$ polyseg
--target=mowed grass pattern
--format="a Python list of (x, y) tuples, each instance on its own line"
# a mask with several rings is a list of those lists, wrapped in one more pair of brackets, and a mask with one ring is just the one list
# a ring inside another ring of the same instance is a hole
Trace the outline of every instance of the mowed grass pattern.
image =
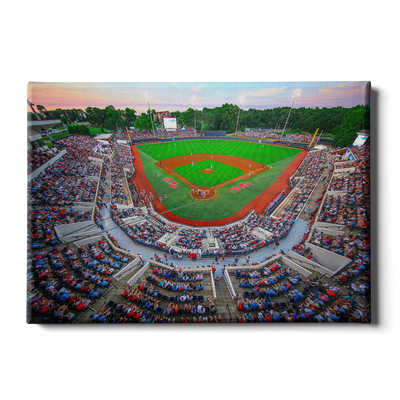
[[(146, 176), (158, 195), (164, 197), (167, 193), (167, 198), (163, 203), (166, 208), (173, 213), (184, 218), (202, 221), (222, 219), (233, 215), (275, 182), (284, 170), (296, 157), (300, 150), (264, 145), (258, 143), (220, 140), (210, 140), (208, 144), (206, 140), (191, 140), (189, 141), (182, 141), (142, 145), (138, 147)], [(216, 154), (231, 155), (250, 159), (273, 167), (271, 169), (245, 180), (239, 180), (233, 185), (229, 185), (217, 190), (217, 197), (210, 201), (200, 202), (193, 199), (190, 195), (190, 187), (171, 174), (167, 173), (156, 166), (153, 162), (177, 156), (191, 154)], [(251, 182), (252, 186), (235, 193), (230, 192), (229, 188), (245, 182)], [(162, 178), (171, 177), (178, 182), (178, 189), (173, 189)], [(227, 146), (232, 144), (231, 151), (227, 151)], [(278, 161), (278, 157), (284, 157)], [(159, 171), (160, 177), (156, 176)], [(243, 151), (240, 149), (243, 144)]]
[(197, 154), (215, 154), (235, 156), (255, 161), (264, 164), (269, 165), (286, 158), (300, 153), (300, 150), (278, 146), (273, 146), (262, 143), (247, 142), (228, 140), (184, 140), (182, 141), (174, 141), (163, 143), (159, 143), (139, 145), (138, 149), (144, 152), (157, 161), (161, 161), (170, 158), (184, 155)]
[[(206, 160), (192, 164), (183, 165), (175, 168), (174, 171), (195, 185), (200, 186), (212, 187), (229, 180), (244, 174), (243, 170), (212, 160)], [(202, 170), (211, 168), (212, 165), (213, 173), (203, 173)]]

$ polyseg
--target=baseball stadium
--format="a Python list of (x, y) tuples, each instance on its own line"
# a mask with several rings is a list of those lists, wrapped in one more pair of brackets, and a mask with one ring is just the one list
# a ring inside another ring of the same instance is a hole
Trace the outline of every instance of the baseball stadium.
[[(342, 108), (326, 110), (316, 108), (314, 125), (303, 117), (304, 110), (278, 109), (263, 126), (239, 129), (243, 119), (249, 123), (257, 111), (230, 107), (230, 126), (225, 130), (216, 130), (224, 125), (207, 109), (197, 118), (190, 109), (184, 112), (149, 111), (139, 116), (127, 108), (124, 112), (108, 105), (105, 109), (67, 110), (49, 110), (28, 101), (28, 281), (27, 322), (39, 324), (169, 323), (370, 323), (370, 161), (369, 120), (362, 126), (353, 126), (349, 137), (343, 140), (342, 129), (335, 128), (345, 116)], [(321, 121), (328, 121), (331, 114), (333, 123), (322, 127), (335, 133), (322, 136)], [(369, 108), (356, 106), (348, 112), (369, 114)], [(214, 130), (205, 130), (207, 119), (215, 119)], [(307, 129), (286, 129), (293, 124)], [(292, 107), (299, 95), (295, 90)]]

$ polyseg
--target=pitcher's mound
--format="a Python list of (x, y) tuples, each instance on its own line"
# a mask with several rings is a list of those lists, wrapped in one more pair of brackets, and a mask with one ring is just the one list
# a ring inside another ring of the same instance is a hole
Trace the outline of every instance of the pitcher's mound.
[(211, 169), (203, 169), (202, 172), (208, 174), (212, 173), (215, 171)]

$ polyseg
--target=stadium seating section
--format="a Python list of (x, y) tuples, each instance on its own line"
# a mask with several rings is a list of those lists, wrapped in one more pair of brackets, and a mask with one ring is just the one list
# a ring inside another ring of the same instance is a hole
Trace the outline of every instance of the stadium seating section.
[[(170, 222), (152, 209), (150, 196), (137, 189), (130, 181), (135, 175), (135, 164), (129, 147), (116, 140), (149, 140), (196, 136), (194, 131), (173, 132), (141, 133), (130, 137), (125, 133), (114, 134), (109, 151), (98, 152), (96, 139), (76, 135), (58, 140), (56, 145), (67, 152), (52, 163), (54, 153), (32, 150), (28, 152), (28, 318), (31, 323), (215, 323), (228, 322), (251, 323), (340, 322), (370, 323), (370, 146), (348, 148), (344, 155), (333, 149), (311, 150), (290, 180), (291, 191), (281, 196), (260, 214), (251, 213), (246, 219), (229, 225), (207, 228), (194, 228)], [(278, 249), (275, 255), (266, 257), (259, 263), (250, 263), (250, 254), (271, 247), (275, 248), (284, 240), (299, 217), (308, 221), (309, 225), (301, 240), (292, 247), (291, 258)], [(154, 257), (144, 260), (140, 255), (121, 248), (113, 235), (103, 229), (102, 208), (109, 204), (110, 217), (136, 246), (154, 250)], [(55, 229), (61, 225), (83, 223), (93, 222), (101, 230), (101, 235), (68, 242)], [(281, 139), (278, 134), (251, 131), (242, 134), (248, 138)], [(310, 135), (287, 135), (284, 140), (309, 144)], [(339, 268), (329, 270), (329, 262), (339, 256), (344, 261)], [(184, 260), (189, 267), (167, 263), (167, 253), (171, 260)], [(38, 167), (46, 168), (37, 177), (29, 177)]]

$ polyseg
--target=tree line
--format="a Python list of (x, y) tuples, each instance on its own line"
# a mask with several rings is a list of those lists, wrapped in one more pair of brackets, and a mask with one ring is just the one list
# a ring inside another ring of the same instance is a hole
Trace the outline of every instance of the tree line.
[[(95, 126), (99, 126), (110, 130), (123, 129), (126, 127), (133, 127), (136, 119), (136, 111), (130, 108), (120, 109), (116, 109), (112, 104), (102, 109), (97, 107), (88, 107), (84, 110), (80, 109), (64, 109), (58, 108), (54, 110), (46, 110), (41, 104), (36, 106), (39, 116), (43, 119), (60, 119), (63, 124), (72, 124), (82, 122), (89, 122), (90, 125)], [(37, 120), (36, 116), (32, 112), (28, 112), (28, 120)]]
[[(224, 130), (232, 134), (237, 129), (243, 131), (247, 128), (254, 129), (283, 129), (286, 120), (290, 111), (290, 107), (281, 107), (261, 110), (252, 108), (248, 110), (241, 109), (236, 105), (226, 103), (219, 107), (196, 110), (189, 108), (185, 111), (177, 111), (171, 112), (171, 116), (177, 118), (178, 127), (196, 128), (197, 131), (214, 130)], [(339, 107), (325, 108), (293, 108), (286, 129), (297, 132), (307, 132), (313, 134), (319, 127), (319, 132), (330, 133), (334, 136), (336, 146), (348, 146), (353, 142), (359, 130), (370, 130), (370, 109), (368, 105), (360, 105), (350, 108)], [(102, 109), (95, 107), (88, 107), (84, 110), (70, 109), (59, 109), (48, 111), (42, 106), (37, 105), (37, 110), (44, 119), (59, 119), (66, 124), (78, 122), (88, 122), (92, 125), (99, 126), (111, 130), (133, 127), (140, 130), (153, 130), (152, 117), (156, 110), (149, 111), (138, 116), (135, 110), (130, 108), (118, 109), (111, 105)], [(160, 121), (153, 119), (154, 128), (160, 127)], [(28, 113), (28, 119), (36, 119), (33, 113)]]
[[(224, 130), (232, 134), (237, 129), (243, 131), (247, 128), (254, 129), (283, 129), (291, 107), (282, 107), (262, 110), (258, 109), (240, 110), (237, 105), (225, 104), (219, 107), (196, 110), (190, 108), (184, 112), (174, 112), (170, 114), (177, 118), (178, 124), (194, 128), (196, 123), (196, 130)], [(319, 127), (319, 132), (331, 133), (334, 137), (336, 146), (347, 146), (352, 144), (359, 130), (370, 130), (370, 106), (359, 105), (351, 108), (338, 107), (328, 108), (293, 108), (286, 129), (297, 132), (305, 132), (313, 134)]]

